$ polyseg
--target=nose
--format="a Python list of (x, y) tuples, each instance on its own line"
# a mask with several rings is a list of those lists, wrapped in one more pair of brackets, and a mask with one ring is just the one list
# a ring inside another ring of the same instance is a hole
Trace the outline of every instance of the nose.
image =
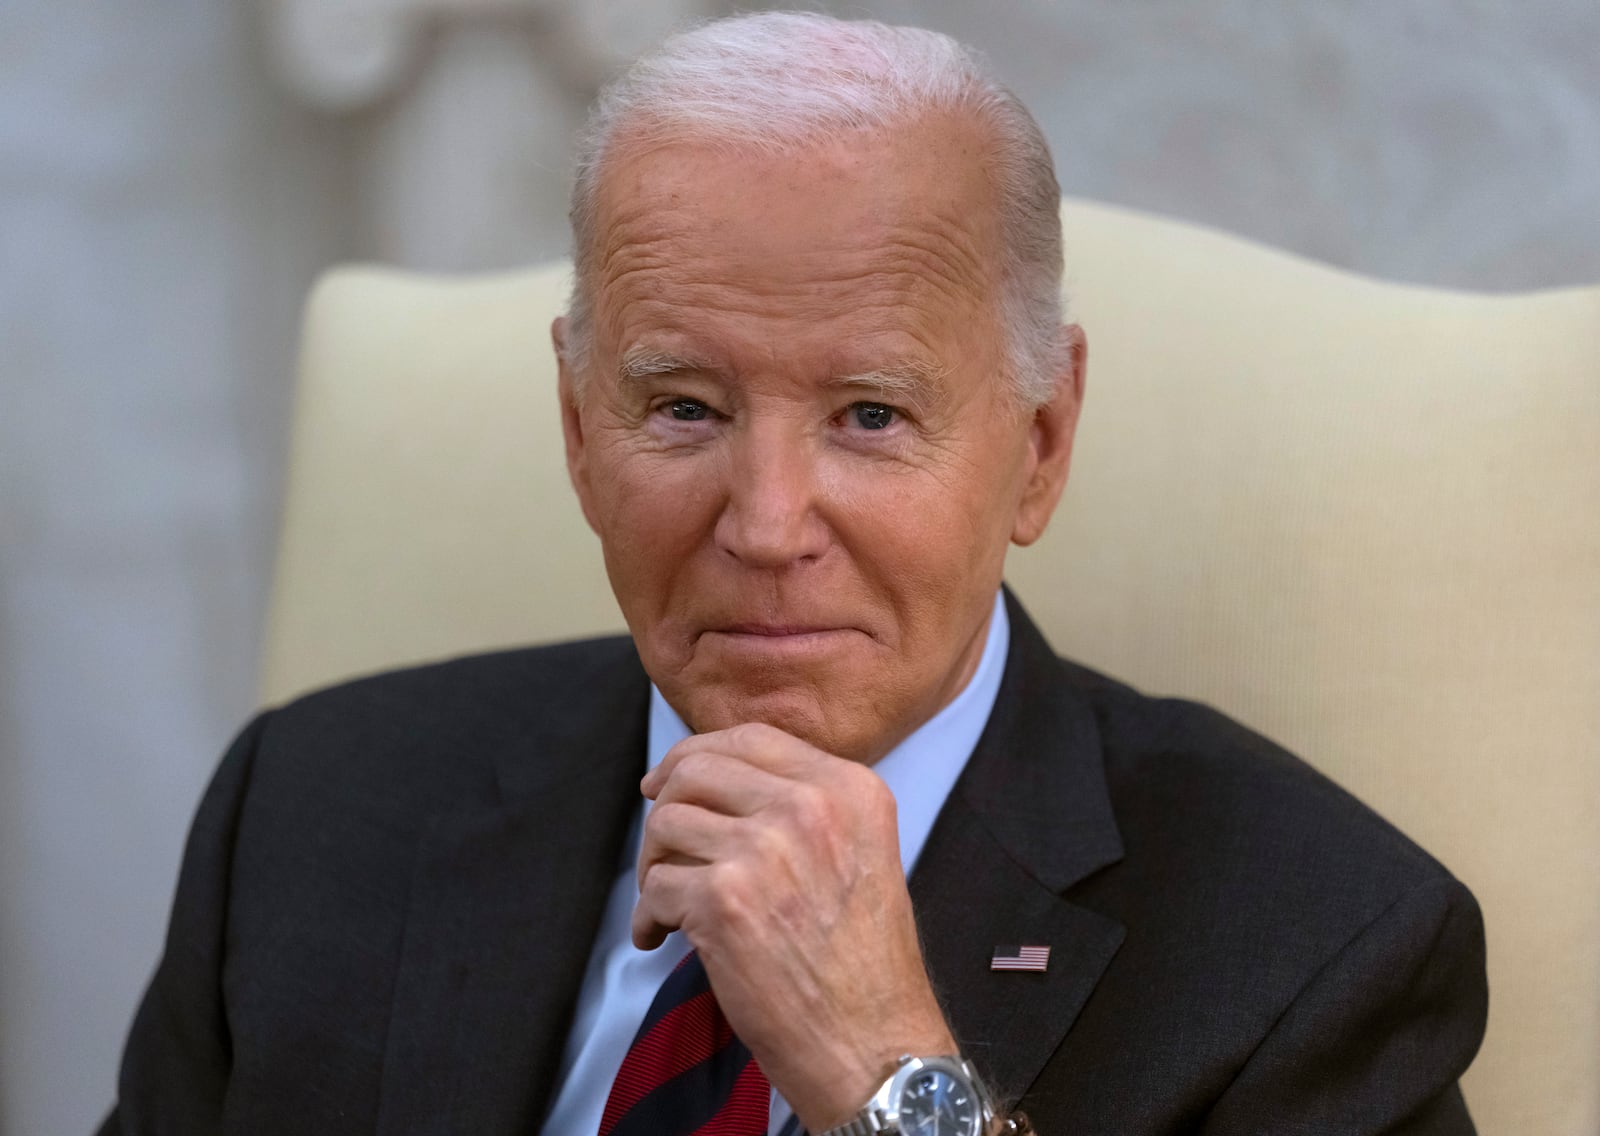
[(810, 439), (788, 422), (748, 424), (731, 442), (733, 450), (728, 468), (729, 481), (724, 506), (714, 531), (718, 547), (748, 567), (770, 570), (820, 558), (830, 543), (829, 531), (821, 511), (821, 484), (816, 453)]

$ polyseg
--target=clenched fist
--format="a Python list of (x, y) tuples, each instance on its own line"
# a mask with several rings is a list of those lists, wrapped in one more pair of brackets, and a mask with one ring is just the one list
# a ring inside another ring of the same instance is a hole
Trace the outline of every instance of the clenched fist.
[(674, 747), (640, 785), (655, 804), (647, 820), (638, 866), (640, 898), (633, 917), (633, 942), (643, 949), (655, 948), (673, 929), (682, 929), (699, 953), (719, 1002), (730, 1023), (809, 1130), (818, 1131), (847, 1120), (871, 1096), (902, 1053), (955, 1053), (955, 1045), (926, 976), (899, 854), (895, 802), (885, 783), (866, 766), (830, 755), (772, 726), (749, 724), (688, 738)]

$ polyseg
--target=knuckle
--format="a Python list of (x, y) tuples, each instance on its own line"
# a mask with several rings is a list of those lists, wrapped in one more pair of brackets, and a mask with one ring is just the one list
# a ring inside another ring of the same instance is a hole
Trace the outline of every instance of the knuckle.
[(738, 861), (724, 861), (712, 866), (707, 875), (706, 905), (720, 923), (726, 924), (739, 922), (752, 906), (752, 874), (746, 865)]
[(685, 806), (675, 800), (656, 801), (646, 819), (646, 830), (647, 836), (663, 837), (677, 828), (681, 821)]
[(872, 777), (873, 784), (868, 793), (864, 794), (862, 800), (873, 819), (880, 824), (895, 821), (897, 814), (897, 803), (891, 790), (880, 779)]
[(673, 780), (681, 786), (692, 786), (701, 782), (705, 779), (714, 760), (713, 756), (703, 751), (696, 751), (682, 757), (675, 768)]
[(867, 766), (853, 761), (837, 767), (837, 775), (850, 792), (865, 797), (876, 797), (887, 793), (887, 785), (880, 776)]
[(840, 771), (841, 790), (845, 797), (870, 820), (879, 821), (895, 814), (897, 806), (892, 792), (882, 778), (868, 767), (851, 762), (848, 768)]
[(804, 783), (797, 786), (789, 797), (789, 812), (795, 825), (803, 836), (815, 836), (831, 829), (833, 820), (833, 812), (828, 794), (814, 784)]
[(731, 727), (727, 732), (728, 740), (737, 748), (760, 748), (768, 742), (773, 728), (763, 723), (748, 722)]
[(692, 801), (701, 797), (717, 783), (721, 760), (716, 754), (698, 751), (680, 758), (671, 776), (657, 799), (657, 808), (676, 801)]
[(752, 860), (763, 865), (770, 865), (781, 861), (784, 857), (788, 843), (784, 834), (776, 827), (769, 824), (748, 825), (746, 838), (749, 848), (749, 855)]

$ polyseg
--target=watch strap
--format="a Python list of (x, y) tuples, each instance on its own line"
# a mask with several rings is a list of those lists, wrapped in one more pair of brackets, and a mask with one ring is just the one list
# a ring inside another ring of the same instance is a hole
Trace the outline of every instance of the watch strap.
[[(896, 1136), (899, 1132), (899, 1124), (889, 1118), (896, 1103), (890, 1097), (909, 1065), (939, 1064), (944, 1066), (947, 1073), (953, 1072), (965, 1079), (978, 1100), (985, 1131), (997, 1120), (997, 1110), (989, 1093), (973, 1067), (958, 1055), (919, 1060), (908, 1054), (903, 1056), (880, 1088), (855, 1115), (843, 1123), (821, 1132), (816, 1136)], [(1016, 1114), (1015, 1118), (1006, 1119), (1002, 1136), (1032, 1136), (1033, 1130), (1024, 1114)]]

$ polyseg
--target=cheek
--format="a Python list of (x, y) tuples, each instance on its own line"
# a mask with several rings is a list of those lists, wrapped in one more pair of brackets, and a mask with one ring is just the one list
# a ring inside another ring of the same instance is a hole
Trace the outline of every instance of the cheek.
[(706, 456), (641, 452), (623, 443), (597, 450), (591, 470), (591, 483), (607, 566), (614, 583), (627, 583), (618, 594), (632, 598), (644, 591), (657, 591), (675, 576), (698, 544), (708, 538), (719, 508), (718, 477)]
[(960, 603), (968, 592), (977, 594), (989, 592), (991, 579), (997, 582), (1009, 528), (999, 523), (1006, 512), (990, 495), (994, 487), (969, 476), (936, 476), (924, 470), (913, 474), (883, 476), (859, 482), (842, 499), (837, 531), (859, 570), (875, 579), (903, 614), (941, 622), (951, 603)]

